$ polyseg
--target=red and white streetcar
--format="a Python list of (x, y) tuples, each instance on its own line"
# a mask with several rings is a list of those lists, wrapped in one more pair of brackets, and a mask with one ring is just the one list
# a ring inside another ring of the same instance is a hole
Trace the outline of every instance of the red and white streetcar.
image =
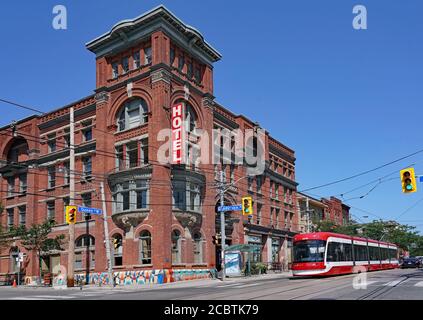
[(294, 260), (292, 266), (292, 271), (294, 276), (324, 276), (346, 274), (353, 273), (359, 271), (369, 271), (391, 269), (399, 267), (398, 254), (398, 249), (395, 244), (340, 234), (328, 232), (316, 232), (318, 233), (299, 234), (294, 237), (293, 250)]

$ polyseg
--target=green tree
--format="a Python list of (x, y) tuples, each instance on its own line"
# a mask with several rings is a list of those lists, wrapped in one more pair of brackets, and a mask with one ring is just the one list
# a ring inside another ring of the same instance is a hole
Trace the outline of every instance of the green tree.
[(55, 224), (54, 220), (47, 220), (40, 224), (33, 224), (28, 230), (23, 226), (17, 228), (12, 231), (19, 237), (24, 248), (30, 251), (35, 252), (38, 258), (39, 264), (39, 275), (41, 280), (42, 270), (41, 272), (42, 263), (41, 258), (43, 253), (47, 253), (52, 250), (63, 250), (62, 246), (64, 242), (65, 237), (62, 233), (53, 238), (48, 238)]

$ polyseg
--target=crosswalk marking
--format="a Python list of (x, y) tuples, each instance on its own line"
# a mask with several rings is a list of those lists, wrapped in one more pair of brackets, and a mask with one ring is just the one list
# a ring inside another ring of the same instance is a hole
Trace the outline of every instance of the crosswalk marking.
[(395, 286), (399, 284), (399, 283), (403, 281), (403, 279), (399, 279), (401, 280), (396, 280), (388, 282), (389, 283), (384, 284), (384, 286)]

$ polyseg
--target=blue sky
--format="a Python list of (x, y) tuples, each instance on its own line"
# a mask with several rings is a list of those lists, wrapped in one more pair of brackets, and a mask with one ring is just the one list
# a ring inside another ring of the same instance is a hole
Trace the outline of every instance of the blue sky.
[[(257, 121), (276, 138), (295, 150), (297, 158), (296, 171), (300, 190), (329, 182), (371, 169), (422, 149), (423, 53), (422, 35), (423, 27), (423, 1), (338, 0), (255, 1), (136, 1), (130, 0), (74, 1), (23, 1), (2, 3), (0, 13), (0, 30), (1, 40), (0, 61), (2, 76), (0, 80), (0, 97), (48, 111), (91, 94), (95, 86), (95, 70), (94, 55), (85, 49), (84, 44), (107, 31), (118, 21), (134, 17), (162, 3), (184, 21), (200, 30), (208, 42), (222, 53), (223, 59), (215, 65), (214, 77), (216, 100), (236, 113), (242, 113)], [(363, 221), (369, 221), (373, 218), (394, 219), (410, 207), (415, 206), (401, 216), (400, 222), (416, 225), (423, 232), (423, 198), (423, 184), (419, 184), (419, 193), (402, 195), (398, 173), (392, 173), (410, 164), (415, 164), (416, 174), (423, 173), (423, 152), (407, 159), (361, 177), (328, 187), (309, 191), (317, 196), (338, 195), (391, 173), (388, 178), (397, 178), (380, 184), (364, 198), (346, 201), (353, 206), (352, 213)], [(352, 7), (357, 4), (366, 5), (368, 12), (368, 29), (359, 31), (352, 28)], [(52, 29), (52, 8), (58, 4), (66, 5), (68, 12), (68, 30)], [(0, 104), (2, 126), (31, 114), (31, 112)], [(363, 195), (373, 188), (374, 184), (345, 195), (345, 199)], [(354, 208), (368, 210), (373, 216)]]

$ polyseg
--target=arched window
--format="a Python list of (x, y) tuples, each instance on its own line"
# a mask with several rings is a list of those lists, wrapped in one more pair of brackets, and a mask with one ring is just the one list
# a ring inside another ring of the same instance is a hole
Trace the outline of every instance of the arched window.
[(179, 231), (178, 230), (174, 230), (172, 233), (172, 263), (174, 264), (181, 263), (181, 235)]
[(77, 269), (81, 269), (85, 267), (84, 264), (86, 262), (87, 240), (89, 245), (90, 264), (90, 268), (94, 268), (95, 266), (95, 239), (93, 236), (89, 235), (88, 234), (88, 238), (86, 234), (82, 235), (75, 240), (75, 258), (74, 267), (77, 271)]
[(123, 253), (123, 244), (122, 237), (120, 234), (116, 234), (112, 236), (113, 250), (113, 265), (116, 266), (121, 266), (123, 263), (123, 257), (122, 259)]
[(140, 233), (139, 240), (139, 255), (140, 263), (143, 264), (151, 264), (151, 235), (149, 231), (145, 230)]
[(142, 98), (138, 98), (129, 101), (124, 104), (121, 108), (117, 116), (117, 121), (118, 131), (122, 131), (124, 130), (133, 128), (148, 122), (148, 108), (146, 102)]
[(185, 131), (191, 133), (195, 133), (195, 129), (197, 125), (197, 116), (195, 112), (193, 107), (190, 104), (186, 103), (185, 106)]
[(198, 232), (196, 233), (194, 233), (193, 240), (193, 247), (194, 259), (194, 263), (203, 263), (203, 249), (202, 251), (203, 244), (202, 237), (200, 233)]

